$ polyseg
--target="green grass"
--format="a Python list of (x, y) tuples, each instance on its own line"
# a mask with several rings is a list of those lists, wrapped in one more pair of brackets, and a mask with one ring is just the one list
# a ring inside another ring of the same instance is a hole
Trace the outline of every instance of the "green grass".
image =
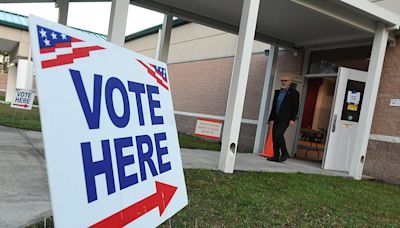
[(39, 109), (37, 108), (32, 108), (32, 110), (23, 110), (11, 108), (9, 104), (0, 104), (0, 125), (12, 127), (25, 129), (39, 131), (41, 130), (40, 121)]
[[(269, 227), (273, 226), (300, 227), (400, 227), (400, 186), (367, 181), (355, 181), (348, 178), (303, 174), (263, 173), (251, 172), (236, 172), (232, 175), (214, 171), (185, 169), (185, 175), (189, 200), (189, 204), (172, 218), (172, 227)], [(168, 227), (167, 221), (162, 227)]]
[(180, 146), (181, 148), (198, 149), (207, 150), (220, 151), (221, 148), (221, 144), (218, 142), (208, 141), (197, 137), (179, 133), (178, 135)]
[[(398, 186), (368, 181), (355, 181), (349, 178), (323, 176), (307, 174), (262, 173), (252, 172), (236, 172), (232, 174), (225, 174), (218, 171), (184, 169), (189, 202), (187, 206), (171, 218), (172, 227), (197, 227), (201, 228), (214, 227), (400, 227), (400, 187)], [(29, 228), (42, 227), (43, 221)], [(169, 227), (167, 220), (161, 227)]]

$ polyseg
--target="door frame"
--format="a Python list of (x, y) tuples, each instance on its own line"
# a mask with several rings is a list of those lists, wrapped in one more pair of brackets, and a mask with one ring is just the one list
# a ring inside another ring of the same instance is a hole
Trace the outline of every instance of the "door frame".
[[(330, 73), (328, 74), (305, 74), (303, 75), (304, 79), (303, 90), (301, 96), (301, 104), (299, 108), (299, 117), (297, 125), (295, 137), (294, 139), (295, 141), (293, 145), (292, 152), (293, 150), (293, 156), (295, 156), (297, 152), (298, 145), (298, 141), (300, 138), (300, 133), (303, 115), (304, 113), (306, 95), (307, 95), (309, 79), (314, 78), (333, 78), (337, 79), (338, 73)], [(335, 96), (336, 94), (336, 88), (335, 90)], [(329, 123), (331, 120), (330, 118)]]

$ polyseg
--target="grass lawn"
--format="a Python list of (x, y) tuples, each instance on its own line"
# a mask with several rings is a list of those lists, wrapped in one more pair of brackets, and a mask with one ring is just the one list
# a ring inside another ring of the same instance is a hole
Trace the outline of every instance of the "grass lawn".
[(40, 123), (39, 109), (34, 107), (30, 110), (23, 110), (11, 108), (9, 104), (0, 104), (0, 125), (19, 128), (27, 129), (31, 130), (40, 131), (41, 128)]
[[(274, 226), (297, 227), (318, 227), (322, 226), (337, 227), (400, 227), (400, 187), (392, 185), (368, 181), (355, 181), (349, 178), (324, 176), (305, 174), (263, 173), (251, 172), (236, 172), (232, 175), (214, 171), (185, 169), (185, 175), (189, 198), (189, 204), (172, 218), (172, 227), (269, 227)], [(162, 227), (168, 227), (167, 221)]]
[[(184, 169), (189, 201), (188, 205), (171, 218), (172, 227), (259, 227), (400, 227), (400, 187), (398, 186), (368, 181), (355, 181), (349, 178), (324, 176), (305, 174), (264, 173), (250, 172), (236, 172), (232, 174), (224, 174), (220, 172), (207, 170)], [(29, 228), (43, 227), (43, 222), (41, 222)], [(161, 227), (169, 227), (168, 220)]]
[(181, 149), (182, 148), (198, 149), (207, 150), (220, 151), (221, 147), (221, 144), (217, 142), (207, 141), (200, 138), (184, 134), (180, 133), (178, 133), (178, 136)]

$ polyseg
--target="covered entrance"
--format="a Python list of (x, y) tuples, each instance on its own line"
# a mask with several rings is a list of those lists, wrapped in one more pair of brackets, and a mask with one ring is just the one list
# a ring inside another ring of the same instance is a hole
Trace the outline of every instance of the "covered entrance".
[[(354, 156), (351, 157), (349, 174), (357, 179), (361, 178), (369, 136), (384, 57), (388, 39), (394, 42), (394, 37), (388, 33), (399, 29), (400, 21), (399, 16), (375, 5), (369, 1), (341, 0), (243, 0), (234, 1), (228, 0), (213, 1), (209, 0), (145, 0), (119, 1), (113, 0), (112, 19), (117, 26), (123, 24), (128, 4), (134, 4), (166, 14), (160, 46), (160, 59), (167, 61), (172, 15), (186, 20), (233, 33), (238, 34), (238, 39), (224, 123), (222, 145), (219, 162), (219, 170), (232, 174), (234, 166), (240, 129), (253, 40), (255, 39), (272, 45), (266, 71), (254, 146), (254, 153), (261, 152), (265, 143), (268, 108), (271, 98), (273, 84), (276, 74), (276, 62), (279, 48), (290, 50), (295, 54), (302, 54), (307, 59), (312, 49), (351, 45), (363, 43), (373, 47), (369, 58), (368, 77), (364, 90), (365, 97), (361, 111), (355, 141)], [(123, 43), (124, 38), (121, 32), (123, 28), (109, 34), (109, 40), (118, 44)], [(298, 123), (296, 130), (296, 136), (301, 128)], [(114, 36), (118, 36), (120, 43), (114, 40)], [(304, 72), (298, 75), (308, 74)], [(66, 1), (55, 1), (58, 3)], [(10, 2), (19, 2), (14, 0)]]

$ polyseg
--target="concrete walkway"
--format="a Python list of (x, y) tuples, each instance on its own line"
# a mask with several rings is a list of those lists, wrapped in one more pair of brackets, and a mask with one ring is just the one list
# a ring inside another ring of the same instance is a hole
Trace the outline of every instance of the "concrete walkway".
[[(50, 215), (51, 215), (51, 208), (48, 185), (46, 168), (43, 150), (42, 136), (40, 132), (28, 131), (0, 126), (0, 228), (17, 227), (23, 227)], [(289, 173), (298, 172), (337, 176), (347, 176), (347, 173), (324, 170), (320, 169), (320, 164), (292, 159), (289, 159), (283, 163), (269, 162), (264, 158), (257, 155), (249, 154), (237, 154), (235, 165), (235, 170), (267, 172), (287, 172)], [(197, 168), (218, 170), (219, 153), (214, 151), (197, 150), (187, 149), (181, 149), (183, 164), (184, 168)]]
[[(4, 228), (13, 227), (20, 227), (30, 223), (39, 218), (51, 214), (51, 207), (49, 194), (45, 161), (41, 154), (43, 150), (41, 134), (37, 132), (33, 132), (0, 126), (0, 227)], [(40, 148), (40, 152), (35, 148)]]

